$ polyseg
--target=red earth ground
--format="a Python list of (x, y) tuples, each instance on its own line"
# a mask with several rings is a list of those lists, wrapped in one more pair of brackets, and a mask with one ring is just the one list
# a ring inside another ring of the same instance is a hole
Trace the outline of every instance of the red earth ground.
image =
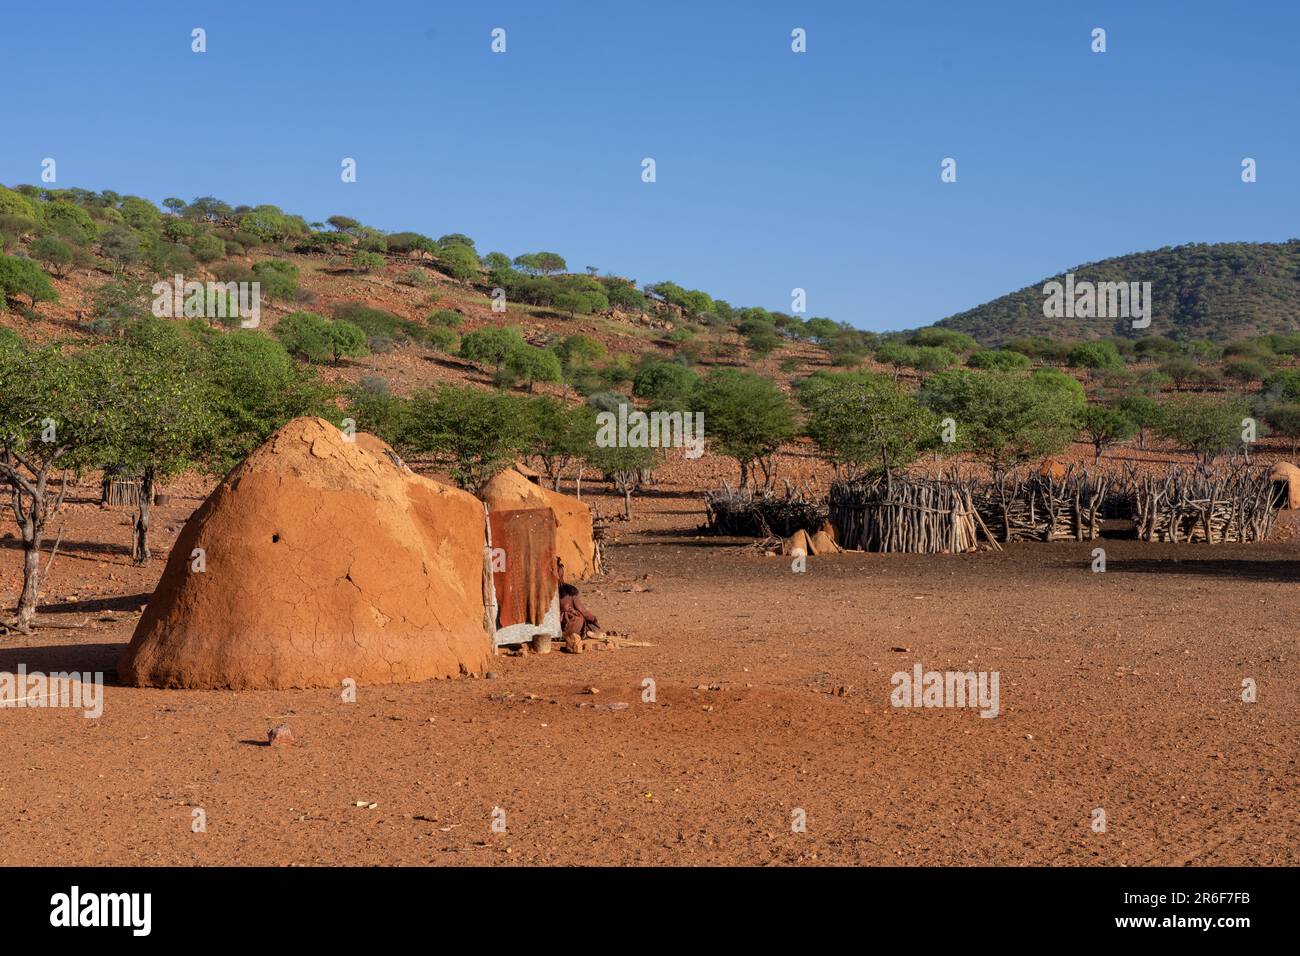
[[(90, 482), (75, 489), (42, 606), (46, 622), (86, 625), (0, 640), (0, 671), (104, 670), (108, 683), (102, 718), (68, 710), (0, 708), (0, 864), (404, 864), (834, 864), (1293, 865), (1300, 861), (1300, 730), (1295, 615), (1300, 553), (1292, 542), (1219, 546), (1154, 545), (1128, 541), (1012, 545), (1005, 551), (949, 556), (850, 554), (809, 558), (805, 574), (732, 540), (698, 536), (700, 486), (732, 474), (721, 460), (669, 467), (607, 542), (608, 573), (582, 590), (606, 629), (653, 646), (494, 659), (494, 678), (361, 687), (353, 704), (332, 689), (281, 692), (167, 691), (115, 686), (112, 672), (181, 525), (210, 485), (180, 481), (155, 519), (157, 556), (147, 568), (131, 567), (127, 510), (99, 508)], [(892, 708), (891, 674), (925, 668), (1000, 672), (1000, 716), (987, 720), (970, 710)], [(12, 537), (0, 543), (0, 591), (16, 595), (20, 554)], [(268, 728), (288, 723), (295, 745), (266, 747)], [(608, 516), (619, 504), (596, 485), (594, 503)], [(1089, 571), (1097, 543), (1107, 549), (1107, 573)], [(803, 459), (788, 459), (784, 472), (819, 477)], [(1246, 678), (1257, 682), (1258, 702), (1241, 701)], [(806, 832), (791, 832), (794, 810), (806, 813)], [(1095, 809), (1105, 810), (1105, 833), (1091, 829)], [(644, 679), (654, 680), (655, 701), (642, 702)], [(207, 830), (193, 833), (194, 810), (202, 809)], [(492, 832), (495, 809), (504, 811), (505, 832)]]

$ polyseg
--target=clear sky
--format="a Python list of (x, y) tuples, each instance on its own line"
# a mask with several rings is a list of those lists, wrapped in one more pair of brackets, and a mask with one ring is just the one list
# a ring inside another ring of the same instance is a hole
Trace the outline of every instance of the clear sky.
[[(1189, 241), (1279, 241), (1300, 235), (1300, 54), (1300, 4), (1294, 0), (935, 2), (620, 2), (353, 1), (65, 2), (4, 4), (0, 78), (7, 93), (0, 147), (0, 183), (39, 183), (42, 158), (57, 159), (58, 186), (116, 190), (155, 199), (214, 195), (233, 204), (273, 203), (313, 221), (344, 213), (383, 230), (470, 234), (482, 252), (558, 251), (576, 272), (589, 265), (645, 282), (671, 280), (732, 302), (790, 311), (790, 289), (806, 288), (808, 312), (879, 330), (925, 325), (1082, 262)], [(1257, 159), (1258, 183), (1241, 183), (1242, 157)], [(1107, 53), (1090, 52), (1092, 28), (1107, 30)], [(340, 181), (342, 158), (357, 159), (357, 183)], [(944, 157), (957, 159), (957, 183), (939, 181)], [(194, 27), (207, 30), (207, 53), (190, 52)], [(791, 52), (791, 30), (807, 30), (807, 53)], [(506, 29), (506, 53), (492, 54), (490, 32)], [(640, 180), (644, 157), (656, 159), (657, 183)]]

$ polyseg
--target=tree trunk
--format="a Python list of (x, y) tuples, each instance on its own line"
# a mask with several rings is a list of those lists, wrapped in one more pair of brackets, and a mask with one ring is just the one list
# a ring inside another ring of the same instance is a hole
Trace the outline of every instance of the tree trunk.
[(155, 479), (153, 469), (146, 469), (142, 477), (134, 529), (133, 548), (132, 555), (134, 564), (138, 566), (146, 565), (152, 557), (148, 540)]
[(740, 460), (740, 487), (743, 488), (748, 487), (749, 473), (749, 463), (745, 460)]
[(41, 542), (41, 533), (35, 519), (28, 519), (23, 528), (23, 584), (17, 607), (17, 624), (21, 630), (28, 631), (36, 612), (39, 587), (39, 561)]
[(624, 490), (625, 514), (625, 518), (630, 520), (631, 516), (631, 507), (632, 491), (630, 487)]

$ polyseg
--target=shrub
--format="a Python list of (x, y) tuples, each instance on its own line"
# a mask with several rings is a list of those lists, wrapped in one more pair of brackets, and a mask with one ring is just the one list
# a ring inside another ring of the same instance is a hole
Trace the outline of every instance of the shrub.
[(454, 330), (459, 328), (463, 322), (463, 318), (460, 313), (447, 309), (438, 309), (429, 316), (429, 323), (434, 326)]
[(562, 381), (562, 371), (558, 357), (552, 351), (525, 344), (514, 348), (507, 354), (501, 364), (498, 379), (503, 382), (514, 384), (521, 382), (527, 384), (529, 393), (533, 391), (535, 383), (540, 382), (556, 383)]
[[(354, 324), (363, 330), (370, 340), (377, 337), (387, 339), (390, 343), (411, 341), (426, 342), (431, 330), (422, 324), (383, 310), (370, 307), (358, 302), (344, 302), (334, 307), (334, 317)], [(370, 350), (377, 353), (388, 349), (377, 348), (372, 344)]]
[(55, 276), (62, 278), (73, 261), (73, 251), (67, 244), (54, 236), (44, 236), (34, 241), (29, 248), (29, 254), (31, 258), (44, 264)]
[(516, 349), (526, 345), (518, 329), (511, 327), (499, 327), (487, 326), (468, 333), (461, 339), (459, 356), (468, 360), (482, 362), (499, 368), (510, 353)]
[(361, 273), (369, 273), (382, 268), (385, 262), (384, 257), (376, 252), (364, 251), (357, 251), (352, 258), (351, 263), (354, 270)]
[(299, 269), (293, 263), (279, 259), (267, 259), (257, 262), (252, 268), (253, 279), (260, 283), (260, 293), (263, 298), (274, 301), (279, 300), (292, 300), (297, 296)]
[(480, 273), (480, 263), (477, 255), (472, 247), (458, 242), (443, 246), (441, 245), (436, 254), (439, 265), (452, 277), (463, 280), (475, 279)]
[(413, 267), (402, 274), (397, 280), (399, 284), (419, 288), (427, 288), (431, 283), (425, 271), (417, 267)]
[(212, 262), (222, 258), (227, 254), (226, 243), (216, 235), (210, 233), (206, 233), (196, 237), (190, 245), (191, 252), (198, 261), (204, 263)]
[(1022, 352), (1009, 350), (984, 350), (975, 352), (968, 358), (967, 363), (970, 367), (987, 370), (1008, 371), (1027, 369), (1030, 364), (1030, 358)]
[(1081, 343), (1070, 349), (1066, 361), (1071, 367), (1098, 370), (1114, 369), (1123, 367), (1123, 359), (1113, 342), (1105, 340)]
[(1241, 445), (1242, 420), (1249, 415), (1249, 407), (1241, 396), (1184, 395), (1173, 398), (1164, 404), (1165, 417), (1159, 429), (1164, 436), (1188, 448), (1208, 465), (1219, 454), (1233, 449)]
[(79, 206), (67, 201), (62, 200), (44, 204), (44, 221), (58, 234), (79, 243), (86, 244), (94, 242), (99, 234), (99, 229), (86, 211)]
[(40, 301), (58, 301), (58, 294), (52, 285), (48, 276), (34, 261), (0, 254), (0, 300), (11, 295), (22, 295), (28, 297), (33, 307)]
[(273, 331), (274, 335), (291, 355), (315, 363), (323, 362), (331, 356), (331, 346), (328, 320), (322, 316), (311, 312), (299, 311), (284, 317), (278, 322)]

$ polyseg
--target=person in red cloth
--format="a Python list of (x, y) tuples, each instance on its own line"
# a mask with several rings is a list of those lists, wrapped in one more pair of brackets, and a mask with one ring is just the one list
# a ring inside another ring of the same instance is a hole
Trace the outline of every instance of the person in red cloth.
[(557, 566), (559, 581), (559, 604), (562, 636), (564, 640), (566, 650), (572, 653), (582, 653), (584, 649), (584, 640), (589, 629), (600, 627), (596, 617), (585, 607), (575, 586), (564, 583), (564, 570), (562, 561), (557, 558)]

